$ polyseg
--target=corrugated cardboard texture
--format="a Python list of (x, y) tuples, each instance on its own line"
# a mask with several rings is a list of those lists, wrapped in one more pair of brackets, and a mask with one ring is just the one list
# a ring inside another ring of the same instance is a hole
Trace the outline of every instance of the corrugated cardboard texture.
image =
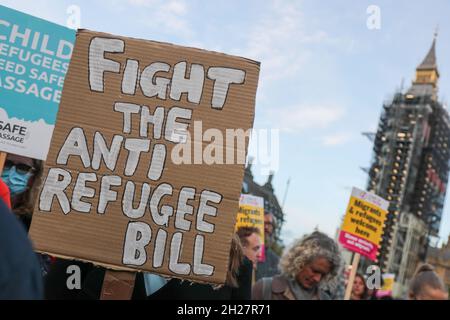
[[(244, 164), (174, 164), (171, 160), (172, 149), (177, 145), (164, 139), (164, 133), (160, 140), (154, 138), (151, 124), (147, 139), (151, 139), (150, 152), (142, 153), (136, 172), (130, 177), (123, 175), (128, 153), (122, 146), (115, 169), (111, 172), (102, 161), (99, 170), (84, 166), (79, 156), (69, 156), (67, 166), (56, 163), (60, 150), (73, 127), (83, 128), (91, 159), (95, 132), (101, 132), (109, 148), (114, 135), (120, 135), (126, 138), (139, 138), (139, 114), (132, 114), (131, 130), (129, 134), (123, 133), (123, 115), (114, 111), (114, 102), (134, 103), (147, 106), (152, 114), (157, 106), (164, 107), (166, 111), (175, 106), (192, 110), (192, 120), (178, 120), (189, 124), (188, 132), (203, 148), (209, 144), (194, 135), (194, 121), (202, 121), (203, 132), (208, 129), (215, 128), (221, 131), (225, 138), (225, 129), (249, 129), (253, 126), (255, 100), (259, 71), (259, 63), (243, 58), (197, 49), (150, 41), (122, 37), (79, 29), (73, 55), (65, 82), (59, 113), (44, 174), (44, 188), (48, 171), (52, 168), (61, 168), (70, 172), (73, 181), (65, 191), (70, 202), (77, 177), (80, 172), (97, 174), (97, 181), (85, 184), (95, 190), (95, 198), (81, 198), (84, 202), (92, 204), (90, 213), (82, 213), (72, 210), (65, 216), (55, 196), (52, 203), (51, 212), (40, 211), (39, 200), (35, 209), (30, 233), (36, 249), (41, 252), (88, 261), (113, 269), (147, 271), (200, 282), (224, 284), (226, 276), (231, 238), (234, 230), (244, 168)], [(135, 95), (123, 94), (121, 88), (123, 74), (127, 59), (139, 60), (139, 70), (154, 62), (164, 62), (172, 66), (168, 72), (159, 72), (156, 76), (171, 78), (174, 64), (186, 60), (188, 71), (191, 64), (199, 64), (204, 67), (205, 77), (200, 104), (187, 102), (187, 94), (182, 94), (180, 101), (171, 100), (168, 93), (166, 100), (145, 97), (138, 87)], [(169, 220), (168, 227), (155, 225), (148, 206), (143, 217), (139, 219), (131, 219), (122, 212), (122, 201), (125, 185), (129, 180), (136, 184), (134, 207), (138, 207), (143, 183), (150, 184), (151, 194), (160, 183), (169, 183), (173, 188), (173, 195), (164, 197), (161, 204), (174, 206), (174, 213)], [(120, 62), (120, 73), (104, 72), (104, 93), (90, 91), (88, 68), (89, 60), (89, 44), (94, 37), (121, 39), (125, 42), (124, 53), (105, 53), (104, 58)], [(137, 221), (147, 223), (152, 231), (150, 243), (146, 246), (147, 260), (143, 266), (124, 265), (122, 261), (127, 223)], [(231, 84), (222, 110), (212, 109), (211, 104), (214, 81), (207, 78), (206, 73), (209, 67), (227, 67), (245, 71), (245, 79), (243, 84)], [(219, 204), (210, 204), (217, 208), (217, 216), (206, 216), (205, 220), (215, 225), (214, 233), (207, 233), (196, 230), (197, 211), (202, 190), (211, 190), (224, 196)], [(177, 230), (174, 225), (178, 195), (183, 186), (195, 187), (196, 191), (195, 199), (187, 202), (194, 207), (193, 215), (186, 215), (185, 219), (191, 221), (190, 231)], [(176, 274), (168, 269), (171, 234), (176, 231), (182, 232), (183, 238), (179, 262), (191, 264), (190, 274), (185, 275)], [(122, 177), (122, 185), (110, 187), (117, 193), (117, 200), (109, 203), (104, 214), (97, 214), (98, 199), (101, 186), (101, 180), (104, 175), (116, 175)], [(161, 178), (157, 181), (150, 180), (147, 176), (152, 154), (152, 149), (155, 142), (167, 145), (166, 163)], [(202, 262), (215, 267), (212, 276), (196, 275), (193, 271), (194, 242), (197, 234), (203, 235), (205, 245)], [(159, 228), (168, 232), (163, 263), (160, 268), (154, 269), (152, 265), (154, 244)], [(247, 154), (248, 140), (244, 149), (236, 150), (236, 143), (233, 151)], [(224, 159), (227, 150), (224, 143), (223, 151)]]
[(105, 274), (101, 293), (100, 300), (131, 300), (135, 284), (135, 275), (137, 274), (123, 271), (114, 271), (108, 270)]

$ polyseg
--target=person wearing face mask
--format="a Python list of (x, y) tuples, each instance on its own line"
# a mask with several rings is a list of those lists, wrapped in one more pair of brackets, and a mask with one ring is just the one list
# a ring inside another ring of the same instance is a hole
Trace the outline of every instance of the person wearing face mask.
[(9, 154), (6, 159), (1, 177), (9, 189), (11, 198), (11, 206), (12, 210), (24, 224), (27, 230), (28, 230), (31, 223), (31, 217), (34, 206), (34, 202), (38, 193), (37, 182), (41, 172), (42, 165), (42, 161), (16, 155)]
[[(42, 171), (42, 161), (11, 154), (7, 155), (2, 173), (1, 178), (8, 187), (10, 192), (11, 207), (12, 211), (22, 223), (26, 231), (28, 231), (30, 227), (35, 201), (37, 200), (40, 178)], [(46, 275), (54, 258), (44, 254), (36, 254), (40, 264), (42, 276)]]

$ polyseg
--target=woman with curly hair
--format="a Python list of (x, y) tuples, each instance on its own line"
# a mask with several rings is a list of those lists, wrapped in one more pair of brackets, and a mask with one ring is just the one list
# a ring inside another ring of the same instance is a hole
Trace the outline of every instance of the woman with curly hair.
[(280, 266), (281, 274), (271, 278), (264, 278), (258, 281), (254, 286), (252, 292), (252, 298), (255, 300), (331, 300), (329, 292), (323, 288), (330, 282), (335, 281), (341, 269), (342, 264), (341, 253), (335, 241), (321, 232), (316, 231), (311, 234), (304, 237), (296, 241), (283, 255), (280, 260)]

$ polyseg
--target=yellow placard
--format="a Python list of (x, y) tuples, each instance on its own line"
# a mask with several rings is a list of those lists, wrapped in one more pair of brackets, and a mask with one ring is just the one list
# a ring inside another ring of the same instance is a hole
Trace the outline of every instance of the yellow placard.
[(374, 244), (379, 245), (383, 231), (385, 219), (386, 219), (387, 211), (379, 206), (354, 195), (352, 195), (349, 202), (342, 227), (343, 231), (347, 232), (366, 240)]
[(264, 200), (263, 198), (251, 195), (243, 194), (240, 199), (239, 206), (239, 211), (237, 217), (236, 226), (236, 230), (242, 227), (255, 227), (259, 229), (259, 233), (262, 243), (264, 240)]

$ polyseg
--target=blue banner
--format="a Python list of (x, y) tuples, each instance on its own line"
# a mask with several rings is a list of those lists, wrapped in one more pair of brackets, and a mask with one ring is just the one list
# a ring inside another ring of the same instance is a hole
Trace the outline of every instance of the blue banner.
[(45, 160), (48, 151), (61, 97), (65, 77), (69, 64), (77, 31), (5, 7), (0, 5), (0, 150), (8, 152)]

